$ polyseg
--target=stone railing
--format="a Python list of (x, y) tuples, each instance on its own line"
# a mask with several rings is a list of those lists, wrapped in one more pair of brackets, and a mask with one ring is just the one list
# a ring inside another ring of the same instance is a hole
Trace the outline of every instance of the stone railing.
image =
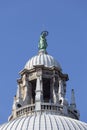
[(55, 104), (49, 103), (41, 103), (41, 111), (43, 112), (50, 113), (53, 114), (51, 113), (56, 114), (62, 114), (63, 106)]
[(28, 105), (18, 109), (16, 112), (16, 115), (17, 117), (27, 114), (25, 115), (29, 114), (27, 115), (34, 113), (35, 109), (35, 104), (30, 104), (32, 105)]
[(16, 110), (16, 117), (21, 117), (19, 116), (27, 115), (39, 112), (42, 113), (46, 112), (44, 113), (58, 114), (62, 114), (63, 106), (50, 103), (41, 103), (41, 110), (37, 111), (35, 109), (35, 104), (28, 105), (23, 107)]

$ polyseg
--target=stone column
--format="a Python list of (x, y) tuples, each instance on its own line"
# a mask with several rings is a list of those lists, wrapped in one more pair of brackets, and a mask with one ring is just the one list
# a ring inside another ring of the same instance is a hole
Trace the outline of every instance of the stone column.
[(64, 87), (64, 83), (62, 79), (60, 77), (59, 79), (59, 93), (58, 91), (59, 95), (59, 101), (62, 106), (63, 106), (62, 113), (65, 115), (69, 114), (68, 113), (67, 109), (68, 111), (68, 103), (66, 99), (65, 98)]
[(16, 98), (16, 104), (20, 104), (22, 106), (23, 105), (23, 101), (21, 93), (21, 83), (18, 83), (17, 91)]
[(61, 78), (59, 78), (59, 93), (58, 91), (59, 96), (59, 100), (64, 97), (64, 93), (63, 82)]
[(50, 89), (51, 101), (54, 103), (58, 103), (58, 96), (57, 91), (58, 87), (57, 82), (55, 78), (56, 77), (53, 77), (50, 84), (51, 84)]
[(27, 81), (25, 86), (24, 87), (24, 97), (23, 102), (24, 100), (24, 105), (26, 105), (31, 104), (32, 94), (32, 87), (31, 83)]
[(28, 79), (24, 73), (23, 77), (22, 81), (23, 80), (24, 93), (23, 91), (24, 95), (23, 93), (24, 96), (23, 97), (23, 105), (26, 105), (31, 104), (32, 92), (32, 86), (30, 82), (29, 83)]
[(35, 103), (35, 109), (37, 112), (41, 111), (41, 103), (43, 100), (43, 87), (42, 76), (40, 72), (37, 72), (37, 77), (36, 86), (36, 90)]
[(18, 84), (16, 97), (17, 101), (19, 102), (19, 101), (21, 97), (21, 91), (20, 84)]
[(66, 81), (63, 81), (64, 91), (64, 97), (65, 99), (66, 91)]

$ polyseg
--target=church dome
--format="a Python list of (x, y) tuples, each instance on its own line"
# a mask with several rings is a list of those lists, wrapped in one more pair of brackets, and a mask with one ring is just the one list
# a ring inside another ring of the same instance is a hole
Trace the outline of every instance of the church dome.
[(57, 67), (60, 71), (61, 69), (60, 64), (51, 56), (47, 54), (42, 51), (43, 52), (41, 52), (37, 55), (28, 60), (28, 61), (25, 66), (25, 70), (26, 69), (30, 70), (31, 69), (35, 66), (40, 65), (44, 65), (46, 67), (50, 67), (48, 68), (55, 66), (53, 67)]
[(87, 124), (77, 120), (62, 116), (58, 116), (49, 114), (37, 114), (39, 115), (34, 115), (23, 117), (18, 118), (14, 120), (0, 126), (0, 130), (23, 130), (21, 129), (26, 130), (87, 130)]

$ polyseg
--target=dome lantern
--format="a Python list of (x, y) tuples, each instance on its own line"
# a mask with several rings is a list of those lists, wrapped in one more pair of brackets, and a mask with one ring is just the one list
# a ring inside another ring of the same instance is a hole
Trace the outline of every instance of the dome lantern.
[(14, 103), (13, 102), (12, 114), (9, 119), (10, 120), (12, 120), (18, 117), (23, 116), (26, 114), (30, 115), (36, 113), (52, 113), (58, 115), (63, 115), (77, 119), (79, 119), (78, 114), (78, 110), (76, 114), (73, 110), (73, 114), (69, 108), (70, 108), (68, 102), (65, 97), (66, 93), (66, 82), (68, 79), (68, 75), (62, 73), (62, 70), (58, 62), (51, 56), (47, 54), (46, 50), (47, 46), (47, 42), (46, 37), (48, 34), (48, 32), (47, 31), (43, 31), (40, 36), (39, 45), (38, 44), (39, 51), (38, 55), (34, 56), (33, 58), (29, 59), (24, 68), (24, 69), (20, 72), (21, 78), (17, 80), (18, 84), (17, 94), (16, 95)]
[(28, 60), (28, 61), (24, 67), (24, 68), (20, 73), (20, 78), (16, 80), (18, 85), (16, 96), (15, 94), (14, 99), (12, 107), (12, 112), (8, 119), (9, 122), (0, 126), (0, 130), (8, 130), (12, 129), (21, 130), (21, 129), (28, 130), (71, 130), (69, 129), (76, 130), (83, 130), (87, 129), (87, 124), (80, 121), (78, 121), (80, 116), (79, 112), (76, 107), (74, 92), (73, 88), (72, 90), (71, 99), (71, 104), (69, 104), (66, 98), (66, 87), (67, 87), (66, 83), (69, 79), (68, 74), (64, 74), (62, 71), (60, 64), (51, 56), (47, 53), (46, 49), (48, 45), (47, 43), (46, 36), (48, 35), (48, 31), (43, 31), (40, 36), (40, 38), (38, 46), (39, 51), (38, 55), (35, 56)]

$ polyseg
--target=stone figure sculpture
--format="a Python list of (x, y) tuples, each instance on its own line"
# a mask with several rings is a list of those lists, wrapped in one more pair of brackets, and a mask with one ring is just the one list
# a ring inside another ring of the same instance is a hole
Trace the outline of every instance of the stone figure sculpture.
[(40, 36), (40, 38), (38, 46), (39, 50), (43, 50), (41, 49), (46, 50), (47, 46), (48, 46), (47, 42), (46, 37), (48, 34), (48, 32), (47, 31), (43, 31)]

